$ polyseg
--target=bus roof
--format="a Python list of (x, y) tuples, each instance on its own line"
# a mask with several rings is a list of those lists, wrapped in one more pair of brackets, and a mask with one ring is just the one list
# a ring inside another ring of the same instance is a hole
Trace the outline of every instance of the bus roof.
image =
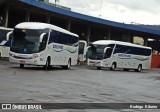
[(91, 44), (98, 45), (102, 45), (115, 44), (124, 45), (138, 47), (142, 48), (153, 49), (150, 47), (148, 47), (134, 44), (126, 42), (117, 41), (111, 40), (98, 40), (100, 41), (96, 41)]
[(57, 26), (45, 23), (33, 22), (25, 22), (21, 23), (15, 26), (15, 28), (24, 29), (44, 29), (48, 28), (61, 32), (71, 35), (78, 37), (80, 37), (78, 35), (70, 32)]
[(12, 28), (0, 27), (0, 30), (8, 30), (12, 31), (13, 29)]

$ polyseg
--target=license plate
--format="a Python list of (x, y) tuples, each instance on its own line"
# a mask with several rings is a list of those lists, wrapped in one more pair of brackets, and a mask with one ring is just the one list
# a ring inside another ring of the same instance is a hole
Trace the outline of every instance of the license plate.
[(23, 64), (26, 62), (24, 60), (20, 60), (20, 63)]
[(90, 66), (95, 66), (97, 64), (93, 63), (90, 63)]

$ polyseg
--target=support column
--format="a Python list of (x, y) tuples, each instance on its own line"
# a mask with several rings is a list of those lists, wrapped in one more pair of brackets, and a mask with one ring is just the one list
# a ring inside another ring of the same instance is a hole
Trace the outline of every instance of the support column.
[(3, 18), (4, 16), (4, 21), (3, 25), (4, 27), (8, 27), (8, 23), (9, 13), (9, 4), (6, 4), (6, 7), (4, 9), (4, 14)]
[(86, 34), (86, 40), (88, 45), (89, 45), (90, 39), (90, 31), (91, 27), (89, 26), (88, 26)]
[(133, 34), (132, 36), (129, 32), (128, 37), (128, 42), (133, 43)]
[(148, 38), (143, 38), (144, 40), (144, 46), (147, 46), (148, 44)]
[(111, 29), (108, 29), (107, 37), (109, 41), (110, 39), (111, 41)]
[(30, 21), (30, 10), (27, 10), (26, 12), (26, 16), (25, 21), (28, 22)]
[(50, 23), (50, 15), (47, 15), (46, 18), (46, 23)]
[(133, 38), (130, 34), (130, 33), (126, 34), (123, 34), (122, 37), (121, 41), (133, 43)]
[(66, 30), (67, 29), (69, 32), (71, 28), (71, 22), (70, 18), (67, 22)]
[(133, 36), (131, 34), (129, 37), (129, 42), (132, 43), (133, 43)]

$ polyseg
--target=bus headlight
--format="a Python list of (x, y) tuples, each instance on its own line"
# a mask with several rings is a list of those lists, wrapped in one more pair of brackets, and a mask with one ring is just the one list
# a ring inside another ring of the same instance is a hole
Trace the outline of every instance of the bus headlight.
[(103, 61), (100, 62), (101, 66), (103, 66)]
[(15, 56), (11, 53), (9, 53), (9, 56), (13, 57)]

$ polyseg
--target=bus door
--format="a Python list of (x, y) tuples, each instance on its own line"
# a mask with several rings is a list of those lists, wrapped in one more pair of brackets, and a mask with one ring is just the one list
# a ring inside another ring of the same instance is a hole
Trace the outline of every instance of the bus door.
[(79, 60), (82, 61), (86, 61), (86, 57), (87, 49), (87, 45), (86, 41), (79, 41), (79, 54), (78, 52), (79, 56)]

